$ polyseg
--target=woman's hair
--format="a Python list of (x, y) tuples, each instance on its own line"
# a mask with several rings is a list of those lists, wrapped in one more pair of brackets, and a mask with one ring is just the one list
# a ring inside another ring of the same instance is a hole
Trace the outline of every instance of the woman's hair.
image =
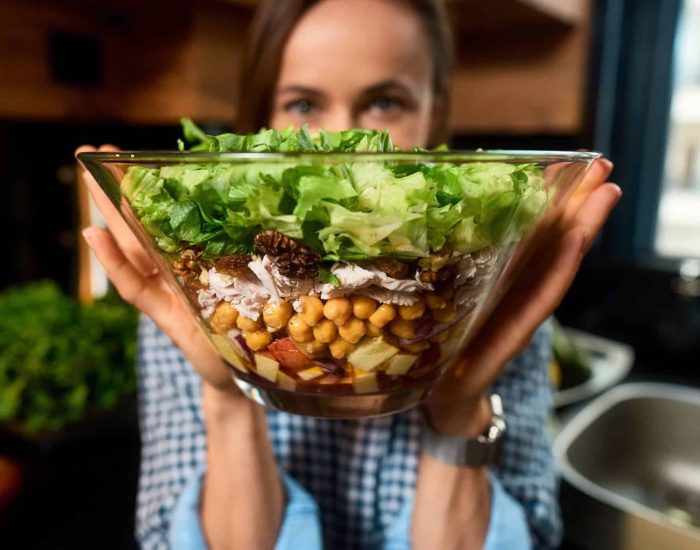
[[(305, 12), (321, 0), (263, 0), (259, 5), (249, 31), (248, 45), (241, 75), (240, 108), (238, 118), (237, 131), (251, 132), (268, 125), (271, 117), (273, 94), (280, 71), (283, 50), (292, 31)], [(420, 20), (430, 46), (433, 69), (433, 87), (436, 100), (441, 102), (438, 118), (434, 123), (430, 145), (446, 138), (446, 126), (448, 107), (448, 87), (452, 69), (453, 45), (449, 23), (442, 0), (393, 0), (407, 5), (412, 8)]]

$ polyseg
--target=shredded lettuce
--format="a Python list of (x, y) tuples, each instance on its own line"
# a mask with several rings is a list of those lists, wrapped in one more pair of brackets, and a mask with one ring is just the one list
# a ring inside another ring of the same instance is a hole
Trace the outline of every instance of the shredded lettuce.
[[(542, 169), (538, 165), (497, 162), (455, 163), (402, 163), (391, 161), (361, 161), (325, 164), (291, 157), (282, 161), (259, 160), (176, 165), (158, 168), (130, 167), (122, 181), (122, 189), (138, 218), (162, 250), (172, 253), (183, 246), (203, 246), (206, 256), (252, 253), (255, 233), (272, 228), (317, 249), (326, 260), (359, 260), (385, 256), (416, 259), (446, 247), (464, 253), (518, 238), (540, 218), (548, 202)], [(183, 135), (192, 152), (398, 152), (386, 131), (360, 130), (309, 133), (308, 129), (265, 130), (249, 135), (225, 134), (207, 135), (189, 119), (183, 119)]]

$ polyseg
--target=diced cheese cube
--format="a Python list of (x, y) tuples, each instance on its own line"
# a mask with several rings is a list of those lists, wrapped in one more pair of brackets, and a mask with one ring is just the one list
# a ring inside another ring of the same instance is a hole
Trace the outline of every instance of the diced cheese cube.
[(273, 359), (257, 353), (254, 356), (256, 366), (256, 370), (259, 375), (274, 383), (277, 381), (277, 376), (279, 369), (279, 363)]
[(355, 348), (347, 357), (348, 362), (355, 367), (364, 371), (369, 372), (374, 370), (378, 366), (400, 351), (398, 348), (386, 342), (381, 338), (373, 338), (365, 340), (355, 347)]
[(414, 365), (418, 357), (417, 355), (405, 354), (397, 354), (390, 359), (386, 370), (386, 374), (394, 376), (403, 375)]
[(247, 372), (248, 368), (245, 363), (236, 350), (233, 344), (224, 336), (217, 334), (210, 334), (211, 340), (223, 359), (242, 372)]
[(277, 376), (277, 385), (282, 389), (289, 391), (295, 391), (297, 384), (295, 380), (281, 370), (279, 370)]
[(356, 371), (354, 381), (354, 388), (357, 394), (378, 392), (379, 388), (375, 372), (369, 372)]
[(322, 368), (318, 366), (316, 366), (297, 372), (298, 376), (303, 380), (307, 381), (323, 376), (324, 372)]

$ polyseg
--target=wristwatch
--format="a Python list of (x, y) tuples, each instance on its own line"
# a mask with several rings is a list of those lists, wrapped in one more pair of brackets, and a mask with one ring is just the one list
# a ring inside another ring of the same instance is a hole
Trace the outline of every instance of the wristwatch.
[(495, 464), (499, 460), (501, 444), (506, 428), (505, 416), (503, 410), (501, 397), (493, 393), (490, 397), (490, 403), (492, 415), (491, 425), (487, 428), (483, 434), (475, 438), (467, 438), (441, 434), (434, 431), (424, 413), (423, 418), (422, 441), (422, 450), (440, 462), (453, 465), (475, 467)]

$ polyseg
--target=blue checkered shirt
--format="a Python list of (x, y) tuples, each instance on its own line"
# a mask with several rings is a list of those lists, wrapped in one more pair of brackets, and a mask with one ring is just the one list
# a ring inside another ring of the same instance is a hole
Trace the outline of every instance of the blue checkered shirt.
[[(415, 489), (420, 449), (420, 419), (418, 409), (387, 417), (357, 421), (308, 418), (267, 410), (269, 432), (279, 466), (296, 480), (314, 497), (320, 508), (325, 549), (379, 549), (403, 503), (412, 498)], [(139, 376), (142, 452), (137, 515), (137, 537), (145, 550), (166, 548), (172, 512), (188, 481), (204, 469), (206, 436), (201, 407), (201, 381), (179, 351), (145, 316), (139, 330)], [(508, 426), (500, 466), (492, 471), (505, 489), (523, 507), (535, 548), (553, 548), (560, 542), (561, 530), (557, 501), (557, 478), (545, 423), (552, 403), (548, 374), (551, 353), (549, 331), (546, 324), (537, 331), (530, 347), (509, 365), (492, 389), (503, 397)]]

